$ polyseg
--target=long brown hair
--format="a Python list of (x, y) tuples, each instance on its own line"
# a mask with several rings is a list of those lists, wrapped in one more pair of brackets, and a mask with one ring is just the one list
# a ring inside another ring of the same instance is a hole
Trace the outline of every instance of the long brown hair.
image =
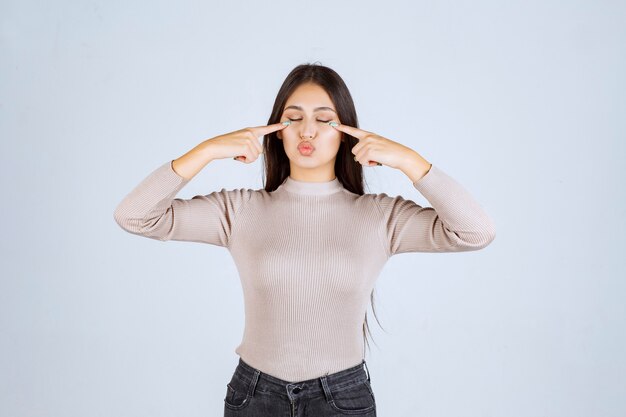
[[(318, 85), (326, 91), (335, 106), (339, 120), (349, 126), (358, 127), (358, 121), (355, 106), (351, 95), (345, 83), (338, 73), (329, 67), (315, 63), (298, 65), (288, 74), (278, 92), (267, 125), (280, 122), (283, 110), (289, 97), (301, 84), (312, 83)], [(345, 189), (358, 195), (364, 195), (363, 174), (363, 166), (355, 161), (351, 149), (358, 143), (358, 139), (342, 132), (342, 141), (338, 150), (335, 166), (335, 174)], [(284, 181), (290, 173), (290, 165), (281, 140), (276, 135), (275, 131), (264, 136), (263, 142), (266, 179), (264, 189), (269, 192), (276, 190)], [(371, 335), (369, 328), (366, 310), (363, 326), (363, 338), (369, 349), (366, 331)], [(380, 326), (374, 308), (374, 289), (370, 295), (373, 312)]]

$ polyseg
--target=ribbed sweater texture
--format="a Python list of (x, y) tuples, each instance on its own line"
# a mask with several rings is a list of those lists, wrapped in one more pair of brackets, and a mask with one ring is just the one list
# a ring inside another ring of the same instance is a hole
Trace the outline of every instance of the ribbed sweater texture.
[(242, 285), (245, 310), (245, 326), (241, 344), (234, 350), (245, 362), (265, 373), (290, 382), (297, 382), (322, 376), (360, 364), (365, 356), (363, 325), (372, 289), (381, 270), (390, 256), (410, 252), (456, 252), (482, 249), (495, 238), (495, 225), (489, 216), (466, 189), (435, 165), (413, 185), (433, 207), (422, 207), (412, 200), (383, 193), (358, 195), (345, 189), (338, 178), (325, 182), (308, 182), (295, 180), (289, 176), (275, 191), (268, 192), (263, 189), (224, 189), (188, 199), (176, 198), (177, 193), (190, 181), (175, 172), (170, 159), (149, 174), (119, 203), (114, 212), (114, 221), (127, 232), (152, 239), (206, 243), (227, 248), (234, 260)]

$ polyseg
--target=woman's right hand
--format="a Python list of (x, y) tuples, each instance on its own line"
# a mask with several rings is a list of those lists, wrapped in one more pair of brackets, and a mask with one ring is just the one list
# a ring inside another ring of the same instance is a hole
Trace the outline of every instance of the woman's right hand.
[(214, 137), (208, 140), (207, 143), (211, 150), (211, 155), (213, 159), (221, 159), (231, 157), (234, 159), (248, 164), (254, 162), (263, 151), (262, 145), (258, 138), (275, 131), (280, 130), (288, 126), (281, 123), (254, 127), (249, 127)]

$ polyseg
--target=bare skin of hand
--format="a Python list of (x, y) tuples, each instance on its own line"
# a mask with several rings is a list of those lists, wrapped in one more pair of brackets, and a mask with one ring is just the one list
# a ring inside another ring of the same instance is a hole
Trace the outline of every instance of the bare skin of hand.
[(211, 147), (211, 153), (214, 159), (218, 159), (230, 157), (234, 159), (248, 164), (254, 162), (263, 152), (263, 148), (259, 138), (264, 136), (272, 132), (280, 130), (287, 127), (281, 123), (274, 123), (276, 124), (244, 128), (239, 130), (214, 137), (208, 141)]
[[(355, 155), (355, 160), (365, 166), (374, 166), (379, 164), (384, 165), (401, 170), (406, 173), (411, 170), (411, 178), (420, 177), (419, 172), (426, 173), (430, 167), (430, 163), (423, 158), (414, 150), (399, 143), (371, 132), (347, 125), (339, 124), (333, 127), (338, 130), (358, 139), (360, 141), (352, 148), (351, 152)], [(417, 164), (418, 174), (415, 174), (415, 168)]]
[(172, 169), (179, 175), (189, 181), (208, 164), (212, 160), (230, 157), (248, 164), (254, 162), (263, 151), (263, 147), (258, 138), (272, 132), (287, 127), (281, 123), (271, 125), (251, 127), (244, 128), (236, 131), (224, 134), (205, 140), (183, 155), (172, 161)]

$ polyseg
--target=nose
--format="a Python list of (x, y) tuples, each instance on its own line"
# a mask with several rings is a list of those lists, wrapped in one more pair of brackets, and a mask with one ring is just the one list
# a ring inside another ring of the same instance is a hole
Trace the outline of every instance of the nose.
[(310, 139), (314, 137), (315, 137), (317, 130), (317, 126), (315, 120), (315, 118), (311, 119), (303, 119), (301, 122), (301, 129), (300, 134), (301, 138), (306, 139)]

